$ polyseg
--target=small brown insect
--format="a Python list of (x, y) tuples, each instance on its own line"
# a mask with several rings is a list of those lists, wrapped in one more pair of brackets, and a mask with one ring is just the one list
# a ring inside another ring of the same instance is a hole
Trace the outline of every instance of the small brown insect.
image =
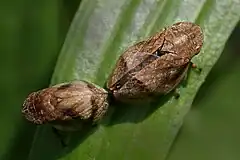
[(178, 22), (160, 32), (155, 34), (145, 41), (142, 41), (128, 48), (120, 57), (107, 83), (107, 88), (118, 101), (134, 101), (151, 99), (153, 96), (166, 94), (176, 88), (186, 74), (187, 71), (192, 58), (199, 53), (203, 43), (203, 34), (199, 26), (190, 22)]
[(58, 129), (67, 131), (76, 130), (81, 128), (81, 122), (86, 121), (91, 121), (95, 123), (101, 119), (107, 110), (108, 106), (107, 98), (108, 94), (105, 90), (97, 86), (87, 82), (83, 81), (75, 81), (68, 83), (63, 83), (35, 92), (31, 93), (24, 102), (22, 112), (26, 119), (36, 124), (43, 124), (48, 123), (53, 124), (54, 127)]

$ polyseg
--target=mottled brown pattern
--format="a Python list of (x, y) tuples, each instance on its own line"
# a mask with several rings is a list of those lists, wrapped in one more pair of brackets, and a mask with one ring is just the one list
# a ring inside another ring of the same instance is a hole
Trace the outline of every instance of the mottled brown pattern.
[(192, 57), (199, 53), (203, 43), (203, 34), (199, 26), (190, 22), (179, 22), (152, 36), (145, 41), (140, 42), (132, 46), (123, 53), (118, 60), (116, 65), (107, 83), (107, 87), (117, 100), (124, 101), (129, 101), (141, 99), (143, 100), (153, 95), (163, 95), (168, 93), (178, 85), (186, 74), (188, 68), (191, 61)]
[[(76, 81), (68, 83), (63, 83), (35, 92), (31, 93), (24, 102), (22, 112), (26, 119), (36, 124), (52, 123), (60, 128), (61, 128), (61, 124), (63, 122), (67, 123), (70, 122), (76, 126), (76, 122), (73, 120), (93, 120), (93, 123), (95, 123), (103, 117), (107, 110), (108, 106), (107, 98), (108, 96), (107, 92), (103, 89), (92, 84), (84, 81)], [(70, 126), (67, 127), (71, 128)]]

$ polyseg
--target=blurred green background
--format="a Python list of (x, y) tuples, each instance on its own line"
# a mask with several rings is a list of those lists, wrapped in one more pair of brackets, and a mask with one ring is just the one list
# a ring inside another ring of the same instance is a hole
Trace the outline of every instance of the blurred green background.
[(22, 102), (30, 92), (46, 87), (49, 85), (56, 62), (58, 54), (64, 41), (69, 26), (79, 4), (80, 0), (74, 0), (70, 1), (66, 0), (48, 0), (34, 1), (30, 0), (10, 1), (4, 0), (0, 2), (0, 33), (1, 37), (0, 50), (1, 55), (0, 70), (1, 75), (0, 92), (1, 102), (0, 113), (1, 111), (0, 122), (1, 129), (0, 136), (0, 159), (5, 160), (26, 159), (29, 153), (29, 149), (32, 141), (36, 126), (25, 122), (20, 114)]
[[(27, 159), (34, 134), (35, 126), (26, 122), (22, 117), (20, 112), (22, 103), (28, 93), (48, 86), (56, 63), (57, 57), (63, 43), (70, 24), (75, 12), (81, 0), (56, 0), (50, 1), (44, 0), (40, 1), (24, 0), (11, 2), (11, 1), (0, 1), (0, 29), (1, 41), (0, 46), (1, 60), (0, 65), (1, 75), (0, 84), (1, 110), (0, 123), (1, 127), (0, 138), (0, 160), (4, 160)], [(172, 147), (168, 159), (171, 160), (185, 159), (196, 160), (205, 159), (234, 160), (240, 159), (240, 154), (239, 150), (240, 146), (240, 128), (238, 124), (240, 120), (240, 100), (238, 91), (240, 87), (240, 56), (239, 52), (240, 48), (239, 42), (240, 32), (240, 24), (238, 24), (232, 34), (219, 60), (212, 70), (199, 92), (193, 104), (192, 109), (186, 117), (183, 126)]]

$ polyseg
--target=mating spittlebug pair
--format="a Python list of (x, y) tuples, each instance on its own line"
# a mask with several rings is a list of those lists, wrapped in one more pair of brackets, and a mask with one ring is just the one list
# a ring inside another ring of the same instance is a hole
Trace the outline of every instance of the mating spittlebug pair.
[[(130, 47), (120, 56), (112, 73), (107, 83), (107, 89), (109, 93), (105, 90), (95, 85), (88, 82), (82, 81), (71, 83), (61, 84), (44, 89), (30, 94), (24, 103), (22, 112), (29, 121), (37, 124), (52, 123), (57, 129), (70, 130), (73, 128), (78, 128), (79, 121), (87, 121), (89, 120), (95, 123), (101, 119), (105, 114), (108, 108), (108, 94), (112, 94), (117, 101), (129, 102), (148, 99), (160, 95), (164, 95), (176, 88), (176, 87), (182, 80), (186, 74), (192, 59), (195, 55), (199, 53), (203, 43), (203, 34), (199, 26), (190, 22), (179, 22), (150, 37), (146, 40), (138, 43)], [(72, 124), (70, 125), (62, 125), (64, 124)]]

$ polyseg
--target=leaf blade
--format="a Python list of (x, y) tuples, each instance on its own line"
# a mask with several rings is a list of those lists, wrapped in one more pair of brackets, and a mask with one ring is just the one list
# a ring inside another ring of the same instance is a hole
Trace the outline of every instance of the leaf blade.
[[(205, 41), (204, 46), (199, 56), (193, 59), (203, 70), (200, 76), (194, 72), (190, 72), (188, 84), (186, 88), (180, 86), (181, 96), (179, 100), (170, 99), (161, 101), (162, 105), (154, 113), (148, 115), (149, 111), (156, 106), (148, 106), (144, 109), (138, 110), (130, 108), (115, 114), (118, 120), (110, 119), (116, 124), (110, 126), (102, 125), (91, 135), (81, 142), (77, 148), (69, 155), (63, 155), (61, 159), (94, 159), (140, 159), (142, 158), (161, 159), (165, 158), (184, 117), (189, 110), (196, 93), (220, 55), (225, 43), (234, 27), (239, 19), (239, 14), (240, 6), (238, 2), (233, 0), (225, 2), (223, 1), (199, 1), (194, 0), (190, 1), (156, 1), (146, 0), (114, 2), (105, 0), (106, 1), (95, 1), (95, 3), (84, 1), (75, 18), (64, 46), (52, 79), (52, 83), (58, 83), (67, 80), (78, 79), (82, 79), (97, 83), (99, 85), (103, 86), (116, 61), (117, 57), (123, 52), (126, 47), (143, 38), (159, 30), (163, 27), (178, 21), (190, 20), (199, 24), (204, 29)], [(126, 15), (121, 12), (128, 12), (131, 19), (123, 22), (120, 16)], [(89, 17), (81, 21), (81, 15), (85, 15), (85, 12), (92, 12), (87, 14)], [(104, 28), (98, 30), (90, 25), (102, 24), (97, 27)], [(102, 22), (105, 17), (110, 24)], [(73, 28), (80, 26), (79, 32)], [(158, 8), (162, 8), (163, 12), (157, 11)], [(193, 8), (188, 13), (186, 8)], [(70, 51), (71, 55), (70, 58), (66, 58)], [(86, 25), (83, 30), (81, 25)], [(88, 10), (88, 4), (92, 10)], [(114, 8), (115, 14), (110, 8)], [(170, 17), (164, 17), (166, 13)], [(192, 14), (192, 10), (197, 11)], [(77, 37), (82, 37), (79, 41)], [(124, 24), (123, 29), (120, 26)], [(216, 38), (212, 36), (217, 34)], [(64, 66), (69, 69), (63, 69)], [(227, 10), (230, 6), (231, 10)], [(68, 45), (70, 48), (64, 47)], [(141, 157), (139, 153), (143, 153)], [(109, 17), (104, 16), (109, 15)]]

